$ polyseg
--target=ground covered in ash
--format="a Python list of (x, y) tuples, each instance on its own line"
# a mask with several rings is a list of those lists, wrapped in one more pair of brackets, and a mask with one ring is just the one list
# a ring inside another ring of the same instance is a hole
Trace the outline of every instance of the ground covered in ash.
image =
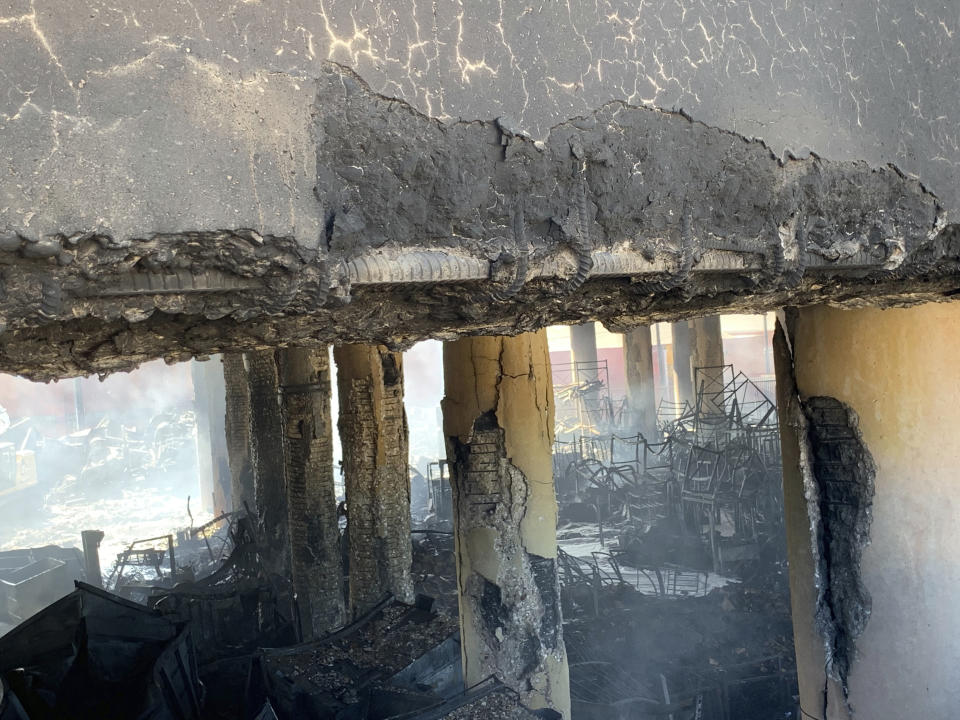
[(458, 630), (457, 618), (444, 613), (435, 613), (398, 604), (386, 607), (358, 632), (332, 642), (326, 642), (315, 647), (305, 646), (300, 651), (269, 656), (268, 663), (272, 670), (282, 674), (292, 682), (307, 682), (316, 690), (327, 692), (346, 692), (354, 685), (356, 678), (355, 669), (361, 668), (368, 672), (374, 671), (386, 678), (398, 672)]
[[(574, 720), (607, 720), (612, 717), (637, 719), (663, 717), (664, 706), (673, 707), (675, 720), (695, 719), (698, 705), (703, 719), (730, 717), (740, 720), (770, 720), (794, 717), (796, 680), (786, 563), (766, 558), (737, 581), (706, 574), (698, 595), (663, 597), (636, 589), (635, 584), (605, 585), (595, 594), (591, 588), (564, 586), (564, 637), (570, 665)], [(414, 536), (414, 574), (418, 592), (428, 592), (450, 612), (456, 613), (456, 581), (452, 535), (438, 533)], [(572, 551), (587, 540), (577, 531), (566, 546)], [(621, 566), (625, 578), (630, 580), (636, 575), (629, 566)], [(665, 704), (664, 685), (671, 702)]]

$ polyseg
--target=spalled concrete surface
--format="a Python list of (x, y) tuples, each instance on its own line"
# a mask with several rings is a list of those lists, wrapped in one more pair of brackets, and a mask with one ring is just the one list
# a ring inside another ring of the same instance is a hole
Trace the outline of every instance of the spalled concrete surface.
[(289, 522), (289, 541), (293, 587), (296, 593), (301, 633), (304, 639), (320, 637), (343, 625), (345, 613), (342, 583), (343, 573), (334, 481), (330, 367), (328, 349), (290, 348), (277, 352), (281, 413), (283, 428), (283, 459), (285, 466), (286, 494)]
[(960, 348), (957, 305), (928, 304), (904, 310), (805, 308), (784, 315), (789, 331), (777, 333), (778, 397), (784, 453), (784, 483), (794, 625), (803, 708), (825, 719), (928, 717), (948, 716), (960, 700), (954, 674), (960, 658), (954, 638), (960, 626), (954, 600), (960, 586), (954, 549), (958, 542), (953, 499), (959, 445), (946, 429), (957, 423), (956, 355)]
[(346, 345), (334, 348), (337, 371), (339, 407), (339, 427), (343, 456), (343, 471), (348, 514), (349, 554), (349, 610), (354, 617), (362, 615), (380, 602), (387, 593), (404, 602), (414, 602), (414, 589), (411, 574), (412, 560), (408, 430), (404, 406), (402, 354), (389, 352), (384, 346)]
[(443, 403), (444, 423), (453, 492), (456, 549), (464, 677), (469, 687), (493, 675), (520, 694), (522, 702), (532, 708), (553, 708), (569, 719), (570, 701), (567, 661), (562, 636), (562, 622), (556, 560), (556, 501), (552, 476), (553, 402), (546, 331), (510, 337), (471, 337), (444, 345), (445, 397)]
[[(9, 3), (0, 23), (10, 70), (1, 83), (0, 144), (5, 173), (0, 189), (0, 369), (44, 378), (127, 369), (155, 356), (175, 360), (224, 350), (335, 342), (386, 343), (396, 348), (433, 335), (518, 333), (553, 323), (600, 319), (615, 328), (726, 309), (745, 311), (824, 301), (890, 304), (942, 297), (957, 288), (957, 124), (942, 98), (956, 96), (960, 62), (950, 39), (957, 21), (938, 9), (889, 0), (883, 8), (824, 10), (737, 3), (718, 9), (649, 6), (640, 11), (582, 3), (513, 11), (500, 3), (398, 7), (336, 2), (221, 5), (204, 0), (163, 8), (80, 6), (68, 10), (35, 0)], [(634, 107), (643, 102), (684, 110), (687, 114)]]
[[(685, 110), (708, 124), (766, 139), (777, 155), (809, 149), (840, 160), (861, 159), (880, 167), (891, 161), (938, 189), (951, 208), (957, 208), (956, 166), (958, 121), (953, 102), (960, 92), (960, 59), (955, 50), (958, 18), (950, 6), (936, 0), (885, 0), (865, 5), (812, 6), (769, 2), (710, 3), (612, 0), (521, 5), (485, 0), (469, 3), (404, 0), (396, 3), (288, 0), (271, 3), (196, 0), (147, 7), (129, 0), (111, 3), (89, 0), (66, 7), (53, 0), (4, 0), (0, 27), (7, 60), (1, 109), (3, 153), (17, 176), (5, 189), (7, 211), (18, 217), (37, 213), (29, 225), (63, 230), (55, 216), (40, 212), (37, 195), (94, 219), (103, 218), (115, 234), (138, 225), (135, 235), (161, 230), (151, 222), (188, 223), (197, 206), (208, 219), (264, 216), (267, 224), (288, 198), (304, 156), (282, 157), (297, 113), (309, 107), (307, 83), (328, 59), (352, 68), (379, 93), (407, 101), (420, 112), (446, 120), (503, 117), (536, 139), (544, 139), (553, 125), (614, 100)], [(163, 208), (173, 201), (188, 212), (178, 215)], [(70, 199), (72, 183), (51, 180), (82, 181), (75, 199)], [(210, 156), (235, 159), (210, 164)]]
[(870, 542), (871, 509), (875, 490), (876, 468), (872, 457), (862, 441), (855, 412), (835, 398), (816, 396), (801, 402), (807, 418), (807, 448), (810, 464), (807, 480), (808, 511), (815, 540), (819, 597), (816, 614), (818, 629), (825, 641), (828, 668), (833, 678), (841, 683), (845, 693), (849, 695), (848, 677), (856, 658), (856, 642), (867, 626), (872, 606), (871, 595), (864, 582), (860, 568), (864, 549)]
[(258, 351), (244, 354), (244, 366), (246, 370), (250, 405), (250, 451), (253, 470), (258, 528), (265, 547), (265, 564), (269, 571), (281, 575), (288, 574), (290, 567), (290, 536), (284, 444), (283, 421), (279, 399), (279, 379), (275, 351)]

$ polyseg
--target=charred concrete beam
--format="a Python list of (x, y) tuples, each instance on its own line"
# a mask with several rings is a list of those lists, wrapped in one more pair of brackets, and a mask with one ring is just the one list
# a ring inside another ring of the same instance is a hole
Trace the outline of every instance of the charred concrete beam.
[[(525, 136), (504, 119), (444, 124), (421, 114), (405, 103), (374, 93), (351, 71), (328, 63), (315, 79), (298, 78), (287, 99), (297, 116), (284, 127), (302, 160), (295, 168), (297, 186), (316, 188), (311, 199), (298, 192), (289, 223), (272, 220), (259, 228), (199, 226), (192, 232), (135, 233), (136, 223), (116, 223), (127, 234), (111, 234), (109, 222), (47, 229), (41, 234), (27, 225), (0, 227), (0, 368), (39, 379), (125, 369), (156, 356), (174, 360), (228, 349), (354, 341), (400, 347), (426, 337), (523, 332), (552, 323), (598, 319), (617, 329), (670, 318), (828, 301), (892, 304), (942, 297), (959, 289), (957, 235), (932, 192), (891, 167), (873, 168), (863, 163), (777, 157), (762, 143), (670, 113), (615, 103), (556, 126), (542, 142)], [(292, 87), (292, 79), (280, 76), (270, 82)]]
[(470, 337), (444, 345), (445, 398), (443, 402), (444, 422), (453, 491), (457, 564), (464, 674), (468, 687), (493, 675), (518, 692), (526, 705), (535, 708), (553, 708), (569, 719), (570, 705), (568, 671), (563, 639), (556, 560), (556, 503), (552, 473), (553, 399), (545, 331), (513, 337)]
[(287, 508), (289, 519), (289, 541), (293, 587), (296, 593), (301, 635), (305, 639), (321, 636), (342, 625), (345, 619), (340, 542), (334, 481), (331, 406), (331, 385), (328, 350), (289, 348), (277, 352), (283, 431), (283, 455), (285, 467)]
[(349, 610), (354, 617), (365, 613), (390, 593), (404, 602), (413, 602), (414, 592), (411, 570), (412, 562), (408, 430), (403, 402), (403, 379), (402, 354), (390, 352), (385, 346), (345, 345), (334, 348), (338, 379), (339, 424), (348, 515), (349, 553)]

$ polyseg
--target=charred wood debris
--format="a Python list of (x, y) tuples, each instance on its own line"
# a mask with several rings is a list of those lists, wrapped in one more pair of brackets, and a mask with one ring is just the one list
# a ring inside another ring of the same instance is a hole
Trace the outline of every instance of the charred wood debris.
[[(225, 514), (201, 525), (134, 542), (119, 554), (111, 572), (101, 575), (96, 555), (97, 533), (84, 533), (84, 552), (54, 547), (0, 552), (0, 620), (21, 623), (0, 637), (0, 720), (116, 718), (207, 719), (333, 718), (343, 720), (555, 717), (555, 712), (524, 709), (513, 693), (493, 679), (466, 689), (462, 676), (448, 467), (440, 460), (410, 472), (416, 602), (410, 606), (387, 596), (367, 613), (327, 637), (302, 643), (296, 625), (295, 599), (288, 579), (267, 571), (256, 524), (247, 510)], [(558, 387), (554, 473), (559, 503), (558, 552), (574, 720), (608, 719), (743, 720), (796, 717), (796, 681), (783, 534), (779, 439), (775, 406), (765, 391), (730, 366), (697, 369), (696, 403), (659, 406), (656, 438), (628, 432), (630, 413), (608, 401), (601, 373)], [(164, 437), (168, 455), (181, 447), (175, 438)]]
[[(386, 597), (373, 609), (336, 632), (318, 640), (302, 642), (296, 626), (295, 600), (288, 579), (267, 572), (261, 559), (262, 543), (246, 511), (221, 516), (203, 526), (133, 543), (120, 557), (106, 584), (110, 591), (78, 579), (70, 593), (26, 618), (14, 615), (16, 598), (62, 592), (65, 577), (85, 577), (78, 551), (46, 548), (0, 554), (3, 597), (13, 603), (3, 611), (21, 623), (0, 638), (0, 719), (13, 720), (120, 718), (188, 720), (211, 719), (327, 718), (366, 720), (488, 717), (521, 720), (553, 716), (524, 709), (511, 692), (492, 679), (476, 687), (464, 688), (460, 668), (459, 632), (456, 615), (433, 609), (433, 599), (421, 594), (413, 605)], [(56, 554), (73, 558), (73, 566), (56, 575), (57, 586), (46, 576)], [(16, 576), (7, 567), (26, 563)], [(123, 579), (126, 573), (143, 578), (133, 583)], [(19, 584), (5, 578), (23, 577)]]
[[(102, 572), (98, 550), (103, 532), (82, 531), (83, 550), (50, 546), (0, 552), (0, 720), (84, 720), (121, 718), (186, 720), (320, 718), (351, 720), (461, 718), (484, 717), (523, 720), (554, 716), (550, 711), (528, 711), (509, 690), (492, 678), (475, 687), (464, 688), (456, 607), (422, 594), (410, 605), (386, 596), (370, 611), (334, 633), (318, 640), (304, 641), (297, 625), (296, 599), (289, 579), (267, 569), (265, 540), (249, 507), (200, 524), (137, 540), (106, 561)], [(62, 502), (87, 485), (108, 496), (119, 475), (137, 487), (167, 473), (181, 475), (196, 450), (188, 430), (193, 418), (166, 417), (148, 425), (142, 436), (133, 436), (107, 421), (68, 436), (46, 451), (59, 459), (67, 447), (69, 461), (56, 468), (43, 461), (41, 477), (10, 477), (9, 488), (17, 503)], [(424, 572), (427, 588), (439, 582)], [(76, 477), (62, 471), (67, 468), (82, 468)]]

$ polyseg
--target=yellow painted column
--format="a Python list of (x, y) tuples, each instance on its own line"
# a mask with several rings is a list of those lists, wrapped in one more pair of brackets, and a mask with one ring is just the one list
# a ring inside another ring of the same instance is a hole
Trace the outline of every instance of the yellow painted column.
[(957, 498), (960, 439), (960, 304), (948, 303), (889, 310), (812, 307), (784, 313), (775, 344), (784, 463), (784, 486), (794, 622), (802, 704), (810, 717), (846, 720), (851, 717), (875, 720), (952, 717), (960, 703), (960, 610), (960, 502)]
[(447, 452), (452, 471), (457, 563), (464, 673), (468, 687), (493, 675), (518, 692), (528, 708), (552, 708), (570, 718), (569, 678), (563, 640), (557, 567), (556, 520), (557, 509), (552, 472), (553, 396), (546, 331), (510, 337), (468, 337), (444, 345), (445, 397), (443, 407)]

